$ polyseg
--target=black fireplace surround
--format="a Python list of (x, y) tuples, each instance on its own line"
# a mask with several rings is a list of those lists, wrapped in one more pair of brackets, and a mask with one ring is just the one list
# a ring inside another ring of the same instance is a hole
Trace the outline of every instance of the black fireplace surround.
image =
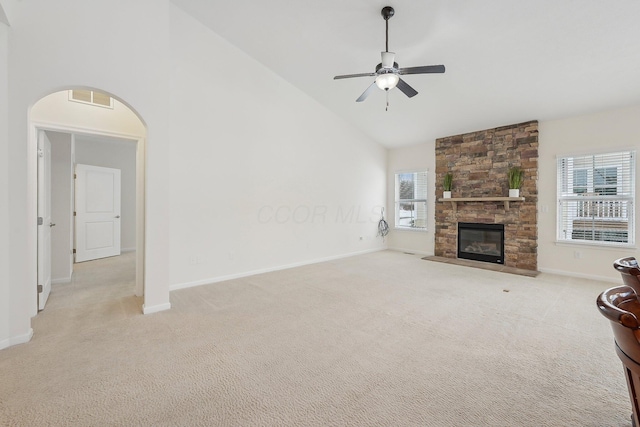
[(458, 222), (458, 234), (457, 257), (463, 259), (467, 259), (492, 263), (504, 264), (504, 224), (466, 223)]

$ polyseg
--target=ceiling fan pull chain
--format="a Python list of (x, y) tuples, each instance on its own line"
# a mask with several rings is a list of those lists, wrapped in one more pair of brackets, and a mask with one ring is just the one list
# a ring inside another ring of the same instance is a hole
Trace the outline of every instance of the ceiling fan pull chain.
[(384, 91), (386, 92), (386, 106), (385, 111), (388, 111), (389, 103), (389, 90)]

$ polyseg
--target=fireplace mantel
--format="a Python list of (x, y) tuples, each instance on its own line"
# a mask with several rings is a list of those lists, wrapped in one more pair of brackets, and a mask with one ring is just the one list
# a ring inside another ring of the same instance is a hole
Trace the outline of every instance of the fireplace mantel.
[(438, 201), (445, 202), (452, 202), (453, 211), (456, 212), (458, 202), (496, 202), (496, 201), (504, 203), (505, 211), (508, 211), (510, 207), (510, 202), (521, 202), (525, 201), (525, 197), (461, 197), (457, 198), (439, 198)]

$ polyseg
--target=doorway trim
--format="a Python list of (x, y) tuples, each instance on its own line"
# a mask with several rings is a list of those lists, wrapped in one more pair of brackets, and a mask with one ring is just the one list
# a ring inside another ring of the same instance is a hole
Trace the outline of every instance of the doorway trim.
[[(144, 276), (145, 268), (145, 198), (146, 154), (146, 136), (128, 134), (54, 123), (40, 122), (29, 120), (29, 134), (27, 147), (28, 163), (28, 175), (27, 190), (31, 201), (28, 205), (27, 216), (31, 218), (37, 218), (37, 136), (39, 130), (60, 132), (75, 135), (98, 136), (130, 140), (136, 145), (136, 275), (134, 292), (136, 296), (145, 296), (145, 280)], [(32, 271), (37, 271), (37, 220), (33, 222), (33, 227), (30, 234), (35, 235), (36, 239), (28, 239), (28, 259), (32, 260)], [(37, 309), (37, 298), (35, 298), (34, 305)], [(33, 283), (34, 290), (38, 283)], [(34, 278), (37, 282), (37, 273)]]

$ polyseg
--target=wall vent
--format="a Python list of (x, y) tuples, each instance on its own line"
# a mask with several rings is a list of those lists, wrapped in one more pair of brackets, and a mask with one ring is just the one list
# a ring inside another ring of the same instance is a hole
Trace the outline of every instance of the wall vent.
[(69, 90), (69, 100), (72, 101), (107, 108), (113, 108), (113, 98), (106, 94), (100, 92), (89, 90)]

